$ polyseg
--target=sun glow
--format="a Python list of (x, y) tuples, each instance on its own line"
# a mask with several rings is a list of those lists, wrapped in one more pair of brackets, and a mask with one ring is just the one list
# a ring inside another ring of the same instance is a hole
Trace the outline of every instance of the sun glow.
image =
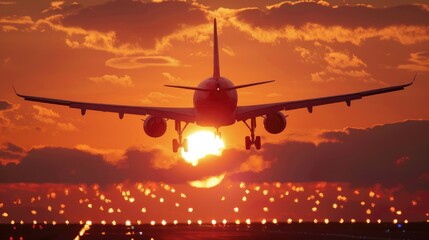
[(190, 163), (194, 166), (198, 165), (198, 161), (208, 155), (212, 155), (221, 156), (222, 152), (225, 147), (223, 140), (219, 136), (215, 136), (214, 132), (204, 131), (198, 131), (187, 137), (188, 141), (188, 152), (186, 152), (182, 149), (181, 153), (183, 158), (186, 162)]
[(224, 179), (225, 175), (226, 174), (222, 174), (218, 176), (214, 176), (202, 179), (203, 180), (198, 180), (189, 182), (190, 185), (197, 188), (211, 188), (216, 186)]

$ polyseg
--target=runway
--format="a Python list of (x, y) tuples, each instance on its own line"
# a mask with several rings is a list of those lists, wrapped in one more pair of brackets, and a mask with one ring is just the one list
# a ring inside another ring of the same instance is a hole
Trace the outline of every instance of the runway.
[(221, 239), (225, 240), (242, 239), (248, 240), (255, 239), (426, 239), (429, 234), (429, 223), (423, 223), (394, 224), (390, 223), (373, 224), (359, 223), (349, 224), (331, 223), (327, 224), (301, 223), (295, 223), (291, 224), (283, 223), (278, 224), (253, 224), (249, 225), (243, 224), (238, 225), (234, 224), (206, 225), (188, 224), (168, 225), (164, 226), (160, 225), (153, 226), (149, 225), (133, 225), (129, 226), (123, 225), (109, 225), (93, 224), (89, 225), (71, 224), (67, 225), (63, 224), (52, 225), (35, 224), (16, 224), (12, 225), (8, 224), (4, 224), (0, 225), (0, 239), (19, 240), (32, 239), (77, 239), (94, 240), (104, 239), (108, 240), (113, 239), (117, 240), (146, 239), (150, 240), (167, 239), (183, 239), (187, 240), (202, 239)]

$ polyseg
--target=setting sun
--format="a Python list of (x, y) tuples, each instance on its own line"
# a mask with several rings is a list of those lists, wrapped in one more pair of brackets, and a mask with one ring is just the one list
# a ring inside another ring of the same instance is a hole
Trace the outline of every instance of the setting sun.
[(199, 131), (194, 133), (187, 137), (188, 141), (188, 152), (183, 152), (183, 148), (181, 153), (183, 158), (186, 162), (190, 163), (194, 166), (198, 165), (198, 160), (208, 155), (212, 155), (221, 156), (222, 152), (225, 147), (223, 140), (212, 132), (206, 131)]

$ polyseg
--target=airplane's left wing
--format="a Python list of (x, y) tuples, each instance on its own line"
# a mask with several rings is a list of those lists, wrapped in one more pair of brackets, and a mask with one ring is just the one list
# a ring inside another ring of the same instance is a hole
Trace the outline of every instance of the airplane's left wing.
[(16, 92), (15, 90), (16, 95), (25, 99), (24, 100), (60, 105), (67, 106), (71, 108), (81, 109), (81, 114), (84, 115), (87, 110), (106, 112), (118, 113), (121, 120), (125, 114), (142, 115), (151, 115), (160, 117), (168, 119), (177, 120), (190, 123), (195, 122), (194, 108), (167, 108), (159, 107), (137, 106), (117, 105), (111, 104), (95, 103), (74, 101), (33, 96), (23, 95)]
[(307, 108), (310, 113), (313, 111), (313, 107), (323, 105), (341, 102), (345, 102), (349, 106), (351, 105), (351, 101), (361, 99), (364, 97), (369, 96), (390, 92), (402, 90), (411, 85), (414, 81), (415, 77), (411, 83), (400, 85), (376, 89), (348, 94), (339, 95), (317, 98), (283, 102), (267, 104), (256, 105), (248, 106), (241, 106), (237, 107), (236, 116), (236, 121), (244, 121), (248, 119), (269, 114), (274, 113), (280, 111), (284, 111), (303, 108)]

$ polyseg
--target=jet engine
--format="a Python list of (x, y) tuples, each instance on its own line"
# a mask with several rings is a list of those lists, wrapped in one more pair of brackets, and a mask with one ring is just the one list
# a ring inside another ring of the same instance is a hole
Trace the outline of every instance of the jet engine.
[(144, 121), (143, 127), (146, 134), (151, 137), (155, 138), (160, 137), (166, 132), (167, 126), (166, 120), (160, 117), (154, 116), (148, 116)]
[(263, 124), (264, 122), (264, 127), (268, 133), (275, 134), (281, 133), (286, 127), (287, 123), (286, 117), (281, 112), (277, 112), (275, 113), (274, 113), (266, 115)]

